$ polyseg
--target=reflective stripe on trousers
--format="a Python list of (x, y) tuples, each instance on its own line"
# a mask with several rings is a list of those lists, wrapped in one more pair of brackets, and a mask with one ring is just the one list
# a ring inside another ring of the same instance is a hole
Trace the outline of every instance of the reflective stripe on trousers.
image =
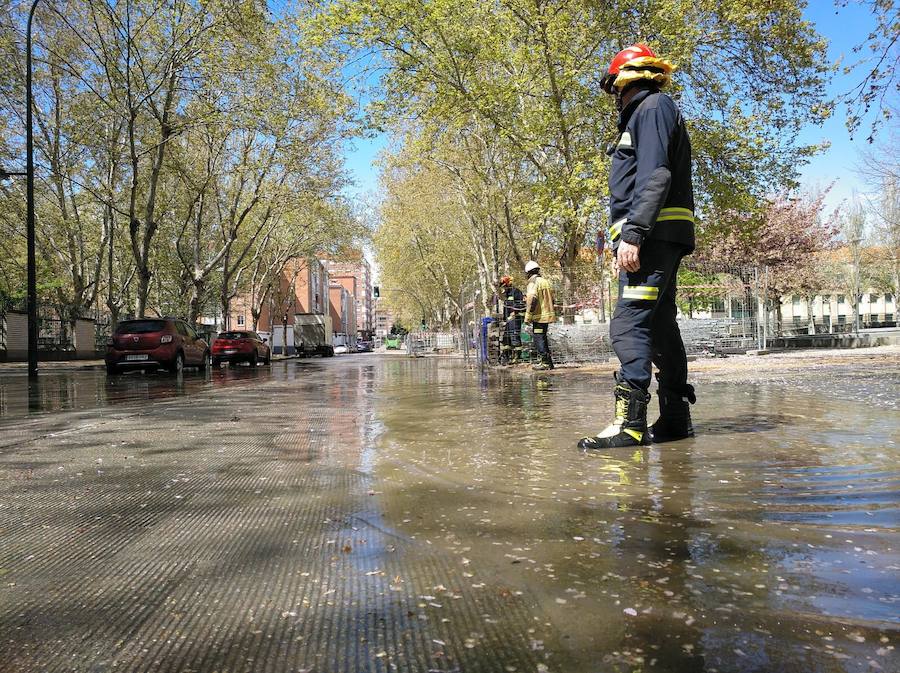
[(650, 238), (640, 247), (640, 271), (632, 273), (621, 271), (619, 279), (619, 297), (610, 326), (611, 342), (621, 365), (620, 374), (631, 385), (645, 391), (650, 387), (652, 364), (656, 364), (660, 371), (659, 380), (662, 387), (678, 390), (687, 383), (687, 363), (683, 344), (676, 320), (676, 276), (685, 248), (677, 244)]

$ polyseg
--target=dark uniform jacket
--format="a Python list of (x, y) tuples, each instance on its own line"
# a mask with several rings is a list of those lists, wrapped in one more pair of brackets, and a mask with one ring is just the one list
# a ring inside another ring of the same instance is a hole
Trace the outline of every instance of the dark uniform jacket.
[(612, 158), (609, 181), (610, 195), (610, 233), (615, 249), (620, 239), (639, 246), (648, 238), (680, 243), (690, 250), (694, 249), (694, 203), (691, 176), (691, 146), (682, 115), (672, 99), (654, 88), (641, 89), (621, 112), (618, 127), (620, 133), (614, 146), (609, 151)]
[(503, 303), (503, 318), (508, 319), (518, 313), (520, 318), (525, 309), (524, 295), (518, 288), (512, 287), (501, 288), (501, 299)]

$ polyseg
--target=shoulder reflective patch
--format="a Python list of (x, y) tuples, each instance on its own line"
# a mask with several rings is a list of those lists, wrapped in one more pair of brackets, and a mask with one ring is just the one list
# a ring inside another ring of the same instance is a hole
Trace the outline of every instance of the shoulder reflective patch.
[(629, 132), (625, 130), (622, 134), (617, 145), (618, 148), (629, 148), (633, 147), (632, 140)]
[(646, 300), (654, 301), (658, 299), (659, 291), (659, 287), (647, 286), (625, 286), (623, 290), (622, 297), (623, 299)]

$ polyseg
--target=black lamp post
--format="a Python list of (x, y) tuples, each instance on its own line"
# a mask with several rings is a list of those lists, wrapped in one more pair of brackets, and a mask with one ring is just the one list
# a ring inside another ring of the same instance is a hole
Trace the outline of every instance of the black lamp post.
[(34, 12), (40, 0), (34, 0), (31, 6), (27, 22), (26, 43), (26, 186), (27, 213), (26, 217), (27, 235), (27, 299), (28, 343), (28, 375), (30, 379), (36, 378), (38, 373), (38, 329), (36, 275), (34, 172), (32, 113), (33, 98), (32, 85), (32, 27)]

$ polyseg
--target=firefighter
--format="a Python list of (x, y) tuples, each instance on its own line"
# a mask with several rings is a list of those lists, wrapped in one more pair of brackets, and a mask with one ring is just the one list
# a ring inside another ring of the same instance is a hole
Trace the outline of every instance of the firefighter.
[(501, 346), (500, 364), (517, 364), (521, 354), (521, 339), (522, 317), (525, 307), (523, 293), (512, 284), (512, 278), (507, 275), (500, 279), (501, 288), (500, 293), (502, 304), (504, 327)]
[[(642, 43), (624, 49), (614, 57), (600, 86), (615, 98), (619, 113), (617, 141), (607, 150), (611, 158), (609, 181), (610, 201), (609, 239), (613, 246), (614, 267), (619, 277), (619, 297), (610, 327), (610, 337), (621, 367), (616, 376), (614, 422), (596, 436), (582, 439), (578, 446), (586, 450), (645, 445), (693, 436), (689, 406), (695, 399), (693, 388), (687, 382), (687, 362), (683, 343), (676, 321), (676, 278), (681, 259), (694, 249), (694, 205), (691, 172), (691, 147), (682, 114), (672, 99), (660, 91), (670, 83), (673, 66)], [(656, 364), (660, 415), (651, 428), (646, 427), (652, 364)]]
[(554, 365), (550, 351), (548, 330), (549, 324), (555, 321), (555, 316), (550, 283), (540, 275), (540, 266), (534, 261), (528, 261), (525, 268), (527, 278), (525, 322), (532, 324), (535, 351), (539, 360), (533, 365), (533, 369), (538, 370), (553, 369)]

